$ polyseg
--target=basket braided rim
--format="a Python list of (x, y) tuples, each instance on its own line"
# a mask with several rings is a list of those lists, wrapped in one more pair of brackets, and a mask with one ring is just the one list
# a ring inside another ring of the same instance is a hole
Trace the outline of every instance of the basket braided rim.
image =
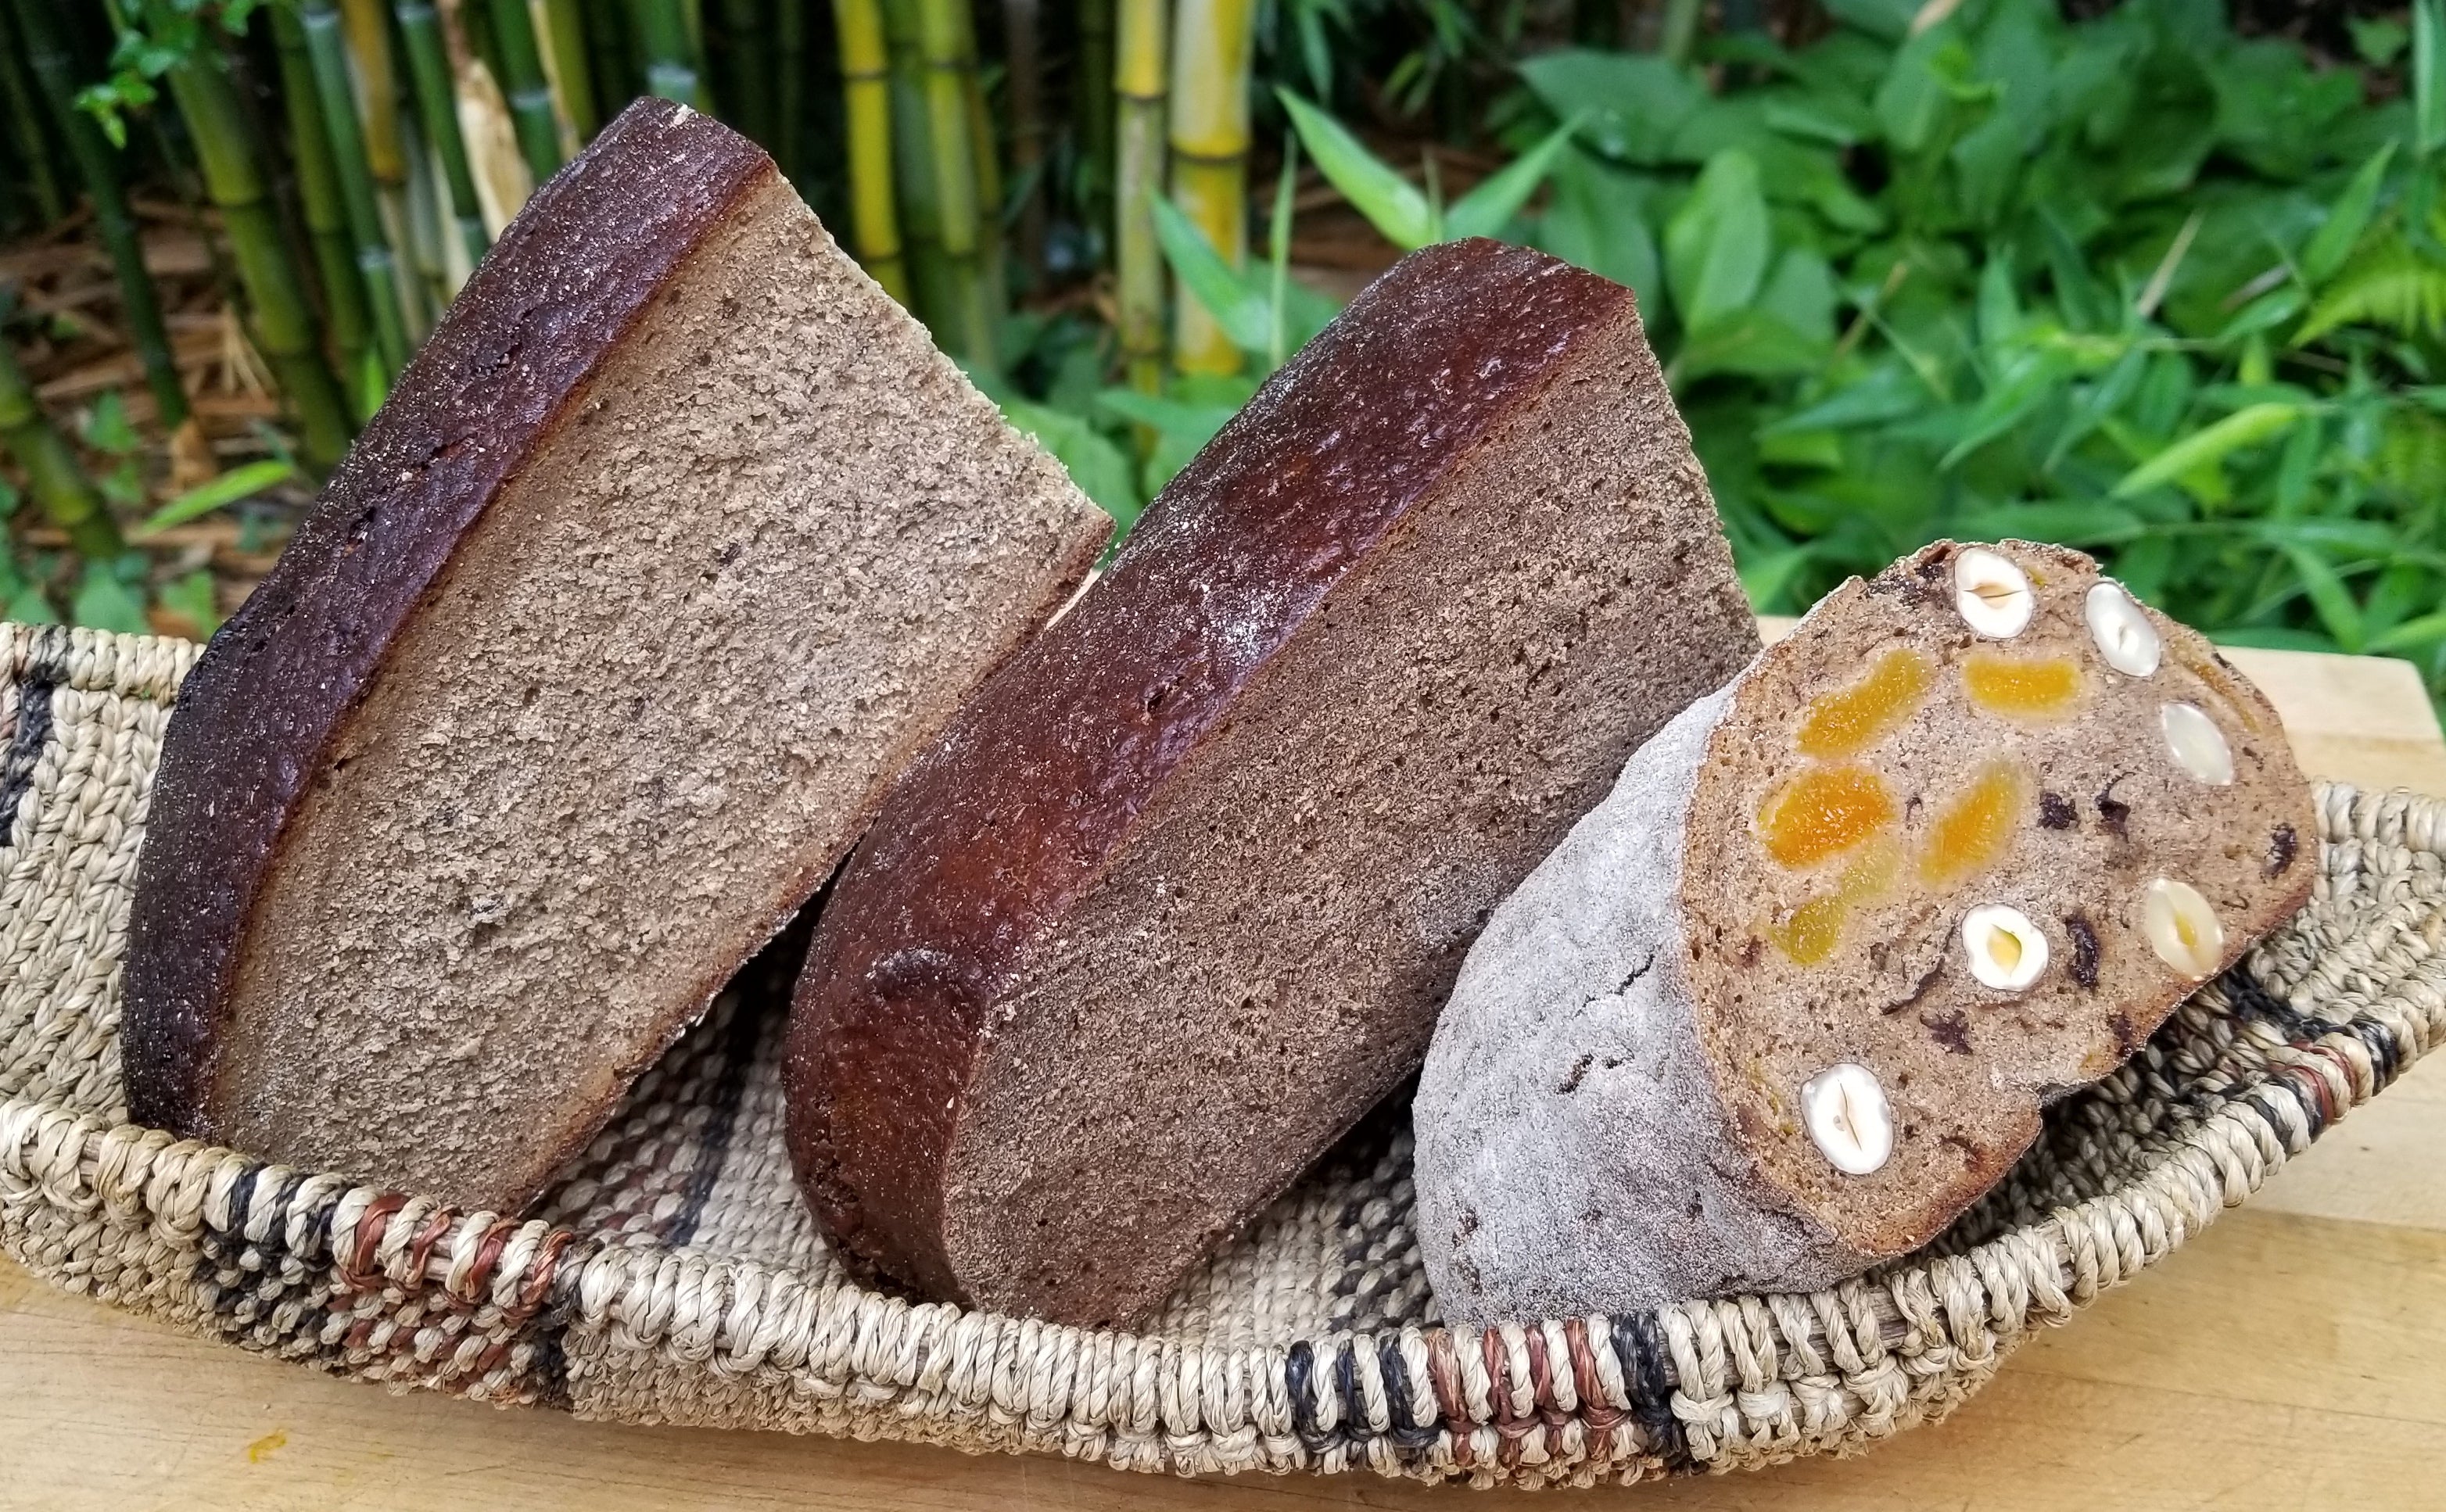
[[(2172, 1130), (2148, 1139), (2108, 1189), (1947, 1253), (1946, 1245), (1824, 1292), (1686, 1302), (1650, 1314), (1319, 1336), (1240, 1348), (1077, 1329), (881, 1295), (842, 1279), (666, 1246), (620, 1247), (598, 1236), (351, 1184), (22, 1095), (0, 1102), (0, 1249), (50, 1282), (246, 1347), (361, 1378), (639, 1422), (728, 1423), (1066, 1455), (1174, 1473), (1358, 1469), (1426, 1480), (1590, 1485), (1846, 1451), (1944, 1414), (1982, 1385), (2010, 1348), (2168, 1255), (2420, 1057), (2446, 1029), (2446, 909), (2398, 886), (2393, 925), (2319, 942), (2292, 995), (2324, 994), (2322, 1011), (2285, 1007), (2246, 968), (2205, 988), (2168, 1023), (2190, 1031), (2178, 1059), (2148, 1048), (2100, 1087), (2112, 1099), (2176, 1105)], [(6, 625), (11, 675), (168, 709), (201, 647), (161, 638)], [(2436, 879), (2446, 844), (2446, 802), (2320, 784), (2321, 896), (2379, 856), (2380, 890), (2408, 871)], [(0, 790), (14, 849), (30, 767), (23, 720), (14, 724)], [(265, 1274), (305, 1279), (277, 1307), (229, 1306), (229, 1296)], [(586, 1385), (606, 1375), (649, 1389), (590, 1397)], [(68, 772), (62, 784), (126, 782), (126, 774)], [(0, 960), (1, 987), (24, 963)]]

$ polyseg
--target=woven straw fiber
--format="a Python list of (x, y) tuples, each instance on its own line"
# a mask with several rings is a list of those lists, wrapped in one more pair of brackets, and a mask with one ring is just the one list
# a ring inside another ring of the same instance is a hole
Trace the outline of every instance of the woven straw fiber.
[(969, 1448), (1055, 1452), (1153, 1471), (1366, 1470), (1426, 1479), (1589, 1484), (1844, 1451), (1942, 1415), (1984, 1383), (2016, 1344), (2169, 1253), (2415, 1060), (2446, 1027), (2446, 805), (2323, 789), (2321, 882), (2308, 910), (2230, 974), (2197, 994), (2123, 1071), (2054, 1110), (2041, 1146), (1931, 1250), (1826, 1293), (1690, 1302), (1650, 1316), (1533, 1320), (1485, 1331), (1439, 1327), (1411, 1234), (1406, 1117), (1382, 1112), (1179, 1293), (1144, 1335), (1095, 1334), (890, 1297), (852, 1284), (826, 1252), (796, 1199), (782, 1145), (773, 1004), (726, 998), (649, 1078), (535, 1219), (464, 1213), (126, 1124), (115, 1031), (128, 896), (160, 736), (192, 644), (12, 625), (0, 637), (0, 1245), (50, 1281), (241, 1346), (346, 1375), (604, 1418), (909, 1438)]

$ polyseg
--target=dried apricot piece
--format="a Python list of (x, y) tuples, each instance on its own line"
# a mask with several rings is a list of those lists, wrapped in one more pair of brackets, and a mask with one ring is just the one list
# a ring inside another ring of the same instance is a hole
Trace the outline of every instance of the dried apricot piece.
[(1891, 823), (1897, 812), (1882, 777), (1864, 766), (1811, 766), (1784, 784), (1768, 801), (1758, 818), (1759, 834), (1770, 856), (1779, 865), (1796, 869), (1811, 867), (1857, 846)]
[(1847, 756), (1868, 747), (1909, 719), (1924, 700), (1930, 679), (1931, 663), (1928, 654), (1910, 646), (1896, 646), (1879, 656), (1862, 680), (1815, 700), (1807, 709), (1796, 739), (1797, 750), (1817, 759)]
[(2031, 783), (2022, 767), (2009, 759), (1988, 761), (1973, 777), (1968, 787), (1940, 812), (1931, 827), (1918, 863), (1921, 881), (1932, 887), (1947, 887), (1981, 872), (2000, 859), (2009, 846), (2029, 805)]
[(1988, 711), (2018, 719), (2043, 720), (2060, 718), (2079, 705), (2084, 691), (2084, 677), (2079, 663), (2070, 657), (2019, 657), (1981, 647), (1970, 652), (1961, 663), (1965, 685), (1971, 701)]

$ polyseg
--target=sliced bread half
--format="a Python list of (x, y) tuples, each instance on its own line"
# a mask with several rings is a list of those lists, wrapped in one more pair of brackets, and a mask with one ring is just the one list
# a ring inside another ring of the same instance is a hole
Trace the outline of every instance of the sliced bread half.
[(2317, 871), (2308, 793), (2272, 708), (2199, 635), (2144, 607), (2076, 551), (2008, 541), (1993, 548), (1935, 544), (1874, 578), (1842, 586), (1726, 689), (1691, 706), (1631, 760), (1609, 796), (1498, 910), (1468, 960), (1437, 1031), (1415, 1102), (1419, 1239), (1443, 1316), (1477, 1321), (1641, 1311), (1739, 1291), (1813, 1290), (1925, 1243), (1999, 1179), (2037, 1136), (2043, 1104), (2117, 1068), (2185, 997), (2303, 904)]
[(1477, 240), (1418, 252), (1372, 286), (1261, 391), (1162, 494), (1104, 578), (987, 687), (900, 785), (830, 898), (798, 996), (786, 1058), (794, 1158), (820, 1219), (848, 1254), (940, 1297), (1089, 1325), (1138, 1318), (1416, 1066), (1460, 957), (1492, 907), (1589, 807), (1645, 736), (1746, 662), (1758, 640), (1701, 472), (1625, 289), (1533, 252)]
[(164, 746), (130, 919), (122, 1049), (135, 1118), (277, 1160), (437, 1194), (461, 1207), (517, 1211), (593, 1132), (628, 1085), (832, 872), (899, 769), (1074, 588), (1106, 540), (1105, 521), (839, 250), (753, 143), (683, 105), (638, 103), (531, 201), (464, 289), (263, 585), (216, 638), (182, 691)]

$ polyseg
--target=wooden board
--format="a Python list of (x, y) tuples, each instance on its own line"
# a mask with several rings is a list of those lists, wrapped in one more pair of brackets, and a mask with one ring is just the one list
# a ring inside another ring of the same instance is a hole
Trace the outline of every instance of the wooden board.
[[(2252, 1202), (2063, 1329), (2036, 1339), (1947, 1425), (1908, 1433), (1859, 1460), (1800, 1462), (1767, 1472), (1596, 1493), (1545, 1504), (1855, 1512), (2224, 1507), (2446, 1511), (2446, 1063), (2431, 1063), (2331, 1131)], [(209, 1344), (46, 1287), (0, 1260), (0, 1396), (10, 1430), (0, 1444), (0, 1509), (351, 1512), (355, 1509), (516, 1506), (536, 1512), (715, 1508), (1103, 1509), (1469, 1505), (1469, 1493), (1352, 1477), (1197, 1482), (1128, 1475), (1098, 1465), (750, 1433), (613, 1427), (422, 1394), (401, 1398)], [(2397, 662), (2235, 650), (2231, 659), (2270, 694), (2312, 775), (2446, 794), (2446, 748), (2413, 669)]]

